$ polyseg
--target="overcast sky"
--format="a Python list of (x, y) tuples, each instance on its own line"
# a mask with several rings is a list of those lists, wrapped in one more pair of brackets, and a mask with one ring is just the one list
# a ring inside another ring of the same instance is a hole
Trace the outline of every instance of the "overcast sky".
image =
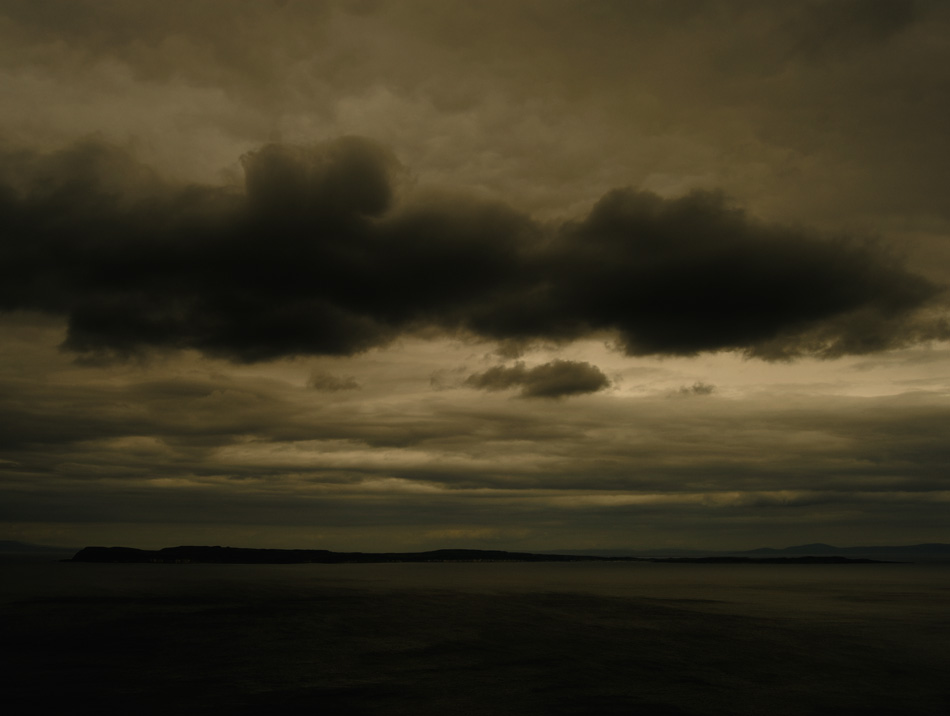
[(950, 5), (934, 0), (836, 0), (787, 3), (593, 0), (359, 0), (317, 3), (288, 0), (0, 0), (0, 537), (50, 544), (155, 547), (191, 544), (385, 551), (453, 547), (528, 549), (781, 546), (820, 541), (840, 544), (950, 542), (950, 200)]

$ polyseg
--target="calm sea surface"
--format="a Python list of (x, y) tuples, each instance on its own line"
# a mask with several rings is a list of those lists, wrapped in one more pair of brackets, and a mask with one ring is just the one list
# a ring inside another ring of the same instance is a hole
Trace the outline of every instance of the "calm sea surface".
[(3, 672), (10, 682), (4, 696), (18, 715), (68, 708), (71, 713), (511, 714), (950, 714), (950, 565), (701, 565), (648, 563), (291, 565), (108, 565), (25, 561), (0, 564)]

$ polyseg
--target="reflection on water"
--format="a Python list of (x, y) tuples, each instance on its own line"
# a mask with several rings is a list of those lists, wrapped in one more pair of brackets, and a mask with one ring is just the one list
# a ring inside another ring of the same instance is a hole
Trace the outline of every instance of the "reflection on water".
[(0, 598), (5, 616), (1, 643), (19, 713), (42, 713), (68, 704), (72, 712), (203, 713), (441, 714), (445, 713), (526, 714), (636, 713), (657, 714), (950, 714), (950, 691), (944, 678), (950, 667), (950, 565), (686, 565), (641, 563), (294, 565), (114, 565), (39, 563), (1, 564)]

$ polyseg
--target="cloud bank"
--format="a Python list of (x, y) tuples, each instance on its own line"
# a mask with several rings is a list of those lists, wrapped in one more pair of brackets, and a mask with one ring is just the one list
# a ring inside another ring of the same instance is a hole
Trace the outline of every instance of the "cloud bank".
[[(365, 138), (348, 137), (310, 146), (267, 145), (244, 156), (245, 191), (208, 186), (171, 186), (119, 150), (89, 142), (52, 154), (15, 153), (4, 157), (0, 204), (2, 280), (0, 308), (39, 310), (67, 317), (69, 328), (65, 348), (87, 357), (129, 356), (151, 349), (190, 349), (244, 363), (297, 355), (350, 355), (389, 343), (399, 335), (425, 330), (497, 341), (566, 341), (608, 333), (628, 355), (691, 355), (706, 351), (738, 351), (763, 359), (867, 353), (947, 335), (946, 324), (932, 318), (939, 287), (909, 271), (881, 245), (757, 222), (718, 194), (697, 192), (673, 200), (629, 188), (608, 192), (585, 218), (551, 226), (505, 205), (456, 196), (399, 198), (404, 170), (389, 149)], [(539, 373), (505, 374), (531, 396), (549, 394)], [(564, 363), (546, 369), (565, 372)]]

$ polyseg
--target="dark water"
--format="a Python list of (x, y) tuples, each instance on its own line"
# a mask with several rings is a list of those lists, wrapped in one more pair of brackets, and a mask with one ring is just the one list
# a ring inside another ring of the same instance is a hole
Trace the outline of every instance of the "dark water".
[(950, 714), (950, 565), (816, 565), (522, 564), (252, 565), (109, 565), (25, 562), (1, 564), (2, 651), (5, 713), (170, 714), (664, 714)]

